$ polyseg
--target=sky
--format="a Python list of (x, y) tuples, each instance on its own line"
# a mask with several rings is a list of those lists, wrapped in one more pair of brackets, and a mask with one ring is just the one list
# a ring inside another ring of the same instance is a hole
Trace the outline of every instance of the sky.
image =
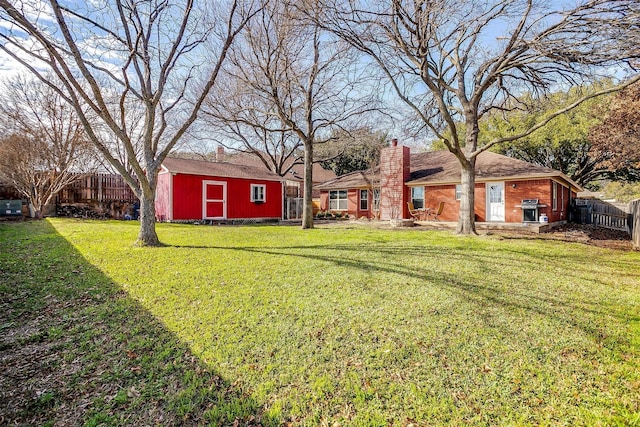
[[(99, 38), (99, 34), (93, 34), (80, 44), (81, 49), (86, 53), (91, 53), (95, 60), (107, 67), (113, 66), (118, 54), (113, 51), (109, 51), (104, 39)], [(501, 20), (496, 20), (493, 26), (488, 27), (486, 32), (482, 35), (482, 40), (488, 48), (495, 47), (496, 43), (504, 42), (505, 34), (510, 25), (508, 22)], [(26, 74), (26, 70), (12, 58), (0, 49), (0, 79), (4, 79)], [(32, 3), (39, 6), (33, 7), (28, 12), (31, 17), (37, 16), (42, 25), (46, 25), (52, 21), (52, 15), (46, 3), (38, 0), (33, 0)], [(2, 15), (0, 13), (0, 33), (6, 33), (9, 29), (7, 22), (1, 20)], [(389, 109), (399, 111), (403, 108), (402, 104), (393, 104), (390, 100), (389, 105)], [(88, 3), (83, 1), (70, 1), (69, 4), (74, 4), (81, 9)], [(96, 19), (108, 20), (108, 13)], [(400, 129), (393, 129), (394, 136), (399, 136)], [(419, 143), (419, 140), (414, 140), (413, 143)], [(96, 41), (100, 42), (96, 44), (90, 43)], [(33, 65), (33, 59), (28, 62)]]

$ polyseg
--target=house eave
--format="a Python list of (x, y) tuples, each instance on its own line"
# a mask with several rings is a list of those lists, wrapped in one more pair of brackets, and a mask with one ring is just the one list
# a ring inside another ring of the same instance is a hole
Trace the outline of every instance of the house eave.
[[(568, 184), (573, 189), (576, 191), (582, 191), (581, 187), (576, 183), (565, 175), (561, 173), (551, 173), (547, 174), (519, 175), (484, 177), (476, 177), (476, 182), (481, 183), (500, 181), (529, 180), (543, 179), (547, 178), (552, 179), (560, 179)], [(416, 179), (405, 182), (408, 187), (425, 186), (455, 185), (460, 183), (460, 180), (443, 180), (437, 181), (420, 179)]]
[(287, 180), (283, 178), (278, 179), (271, 177), (253, 177), (241, 176), (233, 174), (218, 174), (206, 172), (205, 171), (196, 173), (197, 172), (186, 172), (178, 170), (170, 170), (171, 175), (182, 175), (201, 176), (214, 177), (222, 179), (227, 178), (239, 179), (248, 180), (255, 180), (277, 182), (286, 182)]

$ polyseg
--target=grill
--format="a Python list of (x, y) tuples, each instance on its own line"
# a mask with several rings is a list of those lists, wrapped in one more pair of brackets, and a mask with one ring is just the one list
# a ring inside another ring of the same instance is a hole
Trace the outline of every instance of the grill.
[(523, 222), (536, 222), (539, 220), (538, 203), (538, 199), (523, 199), (521, 202), (521, 206), (523, 213)]

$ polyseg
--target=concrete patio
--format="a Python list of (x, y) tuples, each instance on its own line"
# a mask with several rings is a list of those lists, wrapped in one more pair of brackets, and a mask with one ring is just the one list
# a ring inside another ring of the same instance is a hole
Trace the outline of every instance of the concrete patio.
[[(534, 222), (520, 223), (492, 222), (475, 222), (476, 230), (490, 231), (491, 230), (503, 230), (522, 231), (534, 233), (542, 233), (550, 231), (554, 228), (566, 224), (566, 221), (558, 221), (560, 222), (548, 223), (538, 223)], [(457, 226), (457, 222), (436, 221), (414, 221), (415, 224), (421, 227), (435, 229), (448, 229), (455, 230)]]

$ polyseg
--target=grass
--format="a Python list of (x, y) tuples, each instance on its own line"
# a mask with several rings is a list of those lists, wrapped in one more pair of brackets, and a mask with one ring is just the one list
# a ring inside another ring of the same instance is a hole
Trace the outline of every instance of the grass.
[[(135, 222), (91, 222), (55, 219), (39, 223), (0, 224), (0, 323), (5, 337), (0, 340), (7, 372), (0, 385), (0, 419), (41, 424), (112, 425), (150, 424), (407, 426), (456, 425), (640, 425), (640, 253), (615, 251), (564, 242), (488, 236), (469, 238), (433, 231), (332, 228), (308, 230), (278, 226), (226, 227), (158, 224), (158, 232), (166, 248), (133, 248), (138, 229)], [(25, 379), (24, 370), (36, 373)]]

